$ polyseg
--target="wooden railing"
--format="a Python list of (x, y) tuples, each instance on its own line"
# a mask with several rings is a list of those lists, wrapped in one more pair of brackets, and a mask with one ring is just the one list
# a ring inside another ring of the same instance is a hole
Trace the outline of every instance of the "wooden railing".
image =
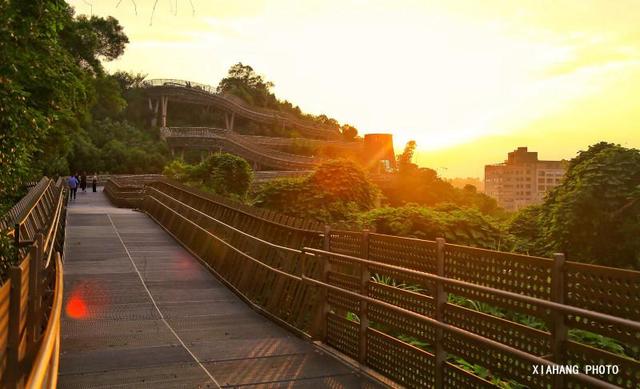
[(106, 195), (115, 206), (126, 208), (137, 208), (144, 196), (144, 186), (145, 184), (154, 182), (162, 179), (162, 176), (153, 174), (146, 175), (126, 176), (122, 175), (115, 178), (111, 178), (105, 183), (104, 190)]
[[(499, 380), (529, 387), (614, 387), (637, 388), (640, 384), (640, 363), (634, 353), (640, 351), (640, 272), (609, 268), (566, 261), (562, 255), (547, 259), (448, 244), (443, 240), (429, 241), (376, 234), (366, 231), (340, 231), (309, 223), (305, 229), (279, 214), (269, 214), (170, 182), (156, 182), (148, 185), (140, 207), (204, 262), (237, 293), (262, 312), (299, 333), (314, 338), (407, 387), (488, 387)], [(631, 350), (631, 356), (623, 356), (571, 336), (574, 330), (586, 330), (595, 337)], [(580, 374), (535, 374), (542, 366), (580, 366)], [(617, 370), (584, 372), (584, 366), (615, 366)], [(471, 365), (485, 372), (484, 378), (469, 371)]]
[(9, 213), (9, 217), (16, 226), (13, 234), (17, 244), (19, 265), (11, 268), (8, 279), (0, 288), (0, 388), (56, 388), (59, 355), (60, 318), (62, 303), (62, 260), (60, 255), (63, 245), (66, 196), (64, 186), (60, 180), (56, 183), (44, 177), (25, 197), (30, 199), (28, 208), (19, 202), (16, 206), (21, 209)]

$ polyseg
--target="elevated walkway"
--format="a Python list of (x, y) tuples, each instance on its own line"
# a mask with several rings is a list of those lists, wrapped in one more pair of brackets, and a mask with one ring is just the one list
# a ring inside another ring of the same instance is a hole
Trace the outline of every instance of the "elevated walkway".
[(379, 387), (375, 383), (305, 340), (297, 337), (253, 310), (215, 278), (203, 265), (144, 213), (113, 207), (102, 192), (92, 193), (78, 193), (78, 199), (69, 203), (66, 236), (64, 298), (59, 386), (63, 388), (108, 387), (130, 388), (261, 387)]

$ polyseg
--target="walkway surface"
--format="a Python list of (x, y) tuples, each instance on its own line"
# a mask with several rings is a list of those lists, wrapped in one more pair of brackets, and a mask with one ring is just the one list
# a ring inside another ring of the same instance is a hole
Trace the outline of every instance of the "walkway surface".
[(62, 350), (59, 381), (60, 388), (114, 387), (123, 388), (286, 387), (370, 388), (375, 386), (350, 368), (318, 350), (313, 345), (298, 338), (254, 311), (216, 279), (206, 268), (145, 214), (113, 207), (102, 193), (78, 193), (78, 199), (69, 203), (66, 233), (65, 258), (64, 308), (62, 324)]

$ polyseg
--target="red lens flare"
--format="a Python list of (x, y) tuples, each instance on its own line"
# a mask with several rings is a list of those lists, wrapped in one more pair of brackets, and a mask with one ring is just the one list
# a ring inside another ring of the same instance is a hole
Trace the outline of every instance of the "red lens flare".
[(78, 320), (86, 320), (101, 315), (110, 304), (111, 299), (107, 290), (97, 280), (81, 281), (72, 286), (70, 293), (65, 304), (65, 312), (68, 318)]
[(86, 303), (80, 296), (73, 296), (68, 300), (65, 311), (68, 317), (75, 319), (84, 319), (88, 317), (88, 312), (87, 308)]

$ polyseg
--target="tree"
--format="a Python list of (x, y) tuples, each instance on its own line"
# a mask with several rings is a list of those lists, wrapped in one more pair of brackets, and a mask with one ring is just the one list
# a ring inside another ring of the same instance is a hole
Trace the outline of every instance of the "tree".
[(91, 119), (90, 111), (96, 99), (94, 76), (104, 73), (99, 59), (111, 60), (120, 55), (128, 41), (119, 23), (114, 18), (84, 17), (74, 18), (74, 10), (63, 1), (32, 1), (4, 0), (0, 4), (0, 97), (0, 210), (13, 202), (20, 193), (20, 183), (43, 174), (63, 174), (68, 168), (67, 157), (74, 150), (73, 141)]
[[(112, 17), (103, 18), (94, 16), (88, 17), (84, 15), (80, 15), (61, 32), (61, 38), (65, 45), (78, 62), (79, 65), (90, 70), (97, 75), (102, 75), (104, 71), (100, 59), (109, 61), (117, 58), (123, 54), (126, 45), (129, 41), (118, 21)], [(69, 17), (72, 18), (74, 13), (72, 8), (68, 8)]]
[(353, 141), (357, 138), (358, 134), (358, 130), (354, 126), (347, 124), (343, 124), (340, 128), (342, 136), (346, 141)]
[(605, 265), (640, 269), (640, 188), (640, 151), (609, 143), (601, 142), (580, 153), (570, 162), (563, 182), (549, 193), (543, 205), (540, 219), (543, 239), (547, 244), (547, 252), (560, 251), (568, 254), (569, 259)]
[(264, 107), (274, 107), (277, 102), (275, 96), (270, 92), (274, 85), (273, 83), (264, 79), (261, 75), (257, 74), (251, 66), (238, 63), (230, 68), (227, 76), (220, 81), (217, 87), (217, 93), (227, 93), (235, 95), (243, 99), (249, 104)]
[(397, 156), (397, 163), (398, 169), (400, 173), (404, 173), (408, 171), (413, 171), (417, 169), (417, 165), (412, 162), (417, 144), (415, 140), (409, 140), (406, 144), (404, 149), (402, 153)]

